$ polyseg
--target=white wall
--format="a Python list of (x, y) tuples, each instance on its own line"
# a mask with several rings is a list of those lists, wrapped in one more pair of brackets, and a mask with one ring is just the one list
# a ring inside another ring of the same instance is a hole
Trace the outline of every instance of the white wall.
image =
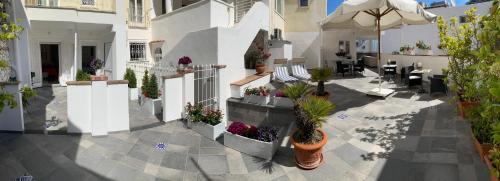
[(286, 39), (292, 42), (293, 48), (293, 57), (302, 57), (306, 58), (306, 64), (305, 62), (307, 68), (318, 68), (321, 64), (321, 43), (320, 32), (287, 32)]
[[(381, 51), (384, 53), (391, 53), (394, 51), (399, 51), (400, 46), (406, 45), (415, 46), (416, 41), (423, 40), (426, 44), (430, 44), (434, 53), (437, 54), (445, 54), (437, 48), (439, 44), (439, 36), (436, 22), (435, 24), (419, 25), (412, 25), (404, 26), (400, 29), (387, 30), (382, 34), (381, 41)], [(458, 17), (466, 14), (464, 12), (472, 7), (477, 7), (478, 9), (476, 13), (482, 15), (487, 14), (491, 6), (491, 2), (487, 2), (470, 5), (447, 8), (440, 8), (428, 9), (428, 11), (442, 17), (446, 20), (448, 20), (452, 17)]]
[(5, 91), (10, 94), (14, 95), (14, 99), (18, 104), (16, 108), (10, 109), (9, 107), (5, 106), (3, 110), (0, 113), (0, 131), (24, 131), (24, 123), (23, 110), (21, 98), (22, 95), (19, 91), (21, 87), (20, 84), (13, 84), (9, 85), (2, 85)]

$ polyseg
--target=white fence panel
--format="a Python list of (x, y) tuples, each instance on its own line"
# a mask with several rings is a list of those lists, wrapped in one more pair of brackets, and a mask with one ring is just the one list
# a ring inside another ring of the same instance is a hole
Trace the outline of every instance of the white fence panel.
[(213, 65), (196, 65), (193, 67), (194, 73), (194, 98), (195, 104), (199, 104), (208, 109), (219, 109), (219, 95), (218, 84), (219, 78), (217, 77), (217, 73), (218, 69)]

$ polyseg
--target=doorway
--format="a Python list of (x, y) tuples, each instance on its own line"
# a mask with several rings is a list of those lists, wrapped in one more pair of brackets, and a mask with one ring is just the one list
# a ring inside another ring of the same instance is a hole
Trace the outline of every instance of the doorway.
[(82, 66), (82, 70), (87, 73), (91, 74), (95, 74), (95, 70), (92, 69), (90, 65), (92, 61), (92, 60), (96, 58), (96, 46), (82, 46)]
[(43, 85), (58, 84), (59, 84), (59, 44), (41, 44), (40, 47), (41, 56), (42, 70), (42, 75)]

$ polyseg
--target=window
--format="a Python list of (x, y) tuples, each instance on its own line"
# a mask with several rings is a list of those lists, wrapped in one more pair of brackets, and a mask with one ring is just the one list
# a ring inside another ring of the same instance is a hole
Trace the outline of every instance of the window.
[(145, 61), (146, 59), (146, 43), (144, 42), (130, 42), (130, 60), (133, 61)]
[(82, 5), (87, 5), (91, 6), (95, 5), (95, 0), (82, 0), (81, 3), (82, 1)]
[(281, 15), (283, 15), (283, 0), (275, 0), (275, 11), (279, 13)]
[(299, 7), (308, 7), (309, 5), (309, 0), (299, 0)]
[(155, 61), (158, 62), (162, 59), (162, 50), (159, 46), (157, 49), (156, 47), (154, 54), (155, 52)]
[(142, 23), (143, 19), (143, 5), (142, 1), (144, 0), (129, 0), (129, 17), (130, 21), (135, 22)]

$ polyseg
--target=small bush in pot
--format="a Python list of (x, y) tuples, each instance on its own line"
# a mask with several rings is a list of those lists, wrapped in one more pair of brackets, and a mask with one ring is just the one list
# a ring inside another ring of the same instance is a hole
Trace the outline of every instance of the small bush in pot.
[(147, 97), (151, 98), (152, 99), (157, 99), (159, 96), (159, 92), (157, 79), (155, 74), (151, 74), (146, 91), (148, 95)]
[(87, 73), (82, 70), (78, 70), (77, 72), (76, 79), (78, 81), (91, 81), (91, 78), (90, 74)]
[(142, 80), (142, 84), (141, 89), (142, 94), (146, 96), (148, 85), (149, 87), (149, 74), (148, 70), (145, 70)]
[(132, 69), (128, 68), (127, 67), (126, 72), (124, 76), (124, 80), (128, 80), (128, 87), (131, 88), (137, 88), (137, 81), (135, 73)]
[(222, 120), (223, 116), (222, 111), (218, 109), (204, 109), (202, 105), (199, 104), (195, 105), (188, 103), (185, 109), (187, 117), (187, 126), (202, 135), (213, 140), (214, 140), (218, 137), (224, 133), (225, 129), (224, 124), (222, 124)]
[(248, 103), (264, 105), (268, 104), (270, 99), (269, 96), (270, 95), (270, 91), (267, 87), (263, 86), (256, 88), (248, 88), (250, 87), (245, 88), (244, 95), (244, 102), (248, 102)]
[(326, 92), (325, 89), (324, 82), (328, 80), (328, 79), (332, 74), (332, 70), (329, 68), (319, 68), (317, 69), (313, 69), (312, 74), (312, 79), (314, 82), (318, 82), (317, 90), (316, 91), (313, 95), (326, 99), (329, 99), (330, 94), (327, 90)]

